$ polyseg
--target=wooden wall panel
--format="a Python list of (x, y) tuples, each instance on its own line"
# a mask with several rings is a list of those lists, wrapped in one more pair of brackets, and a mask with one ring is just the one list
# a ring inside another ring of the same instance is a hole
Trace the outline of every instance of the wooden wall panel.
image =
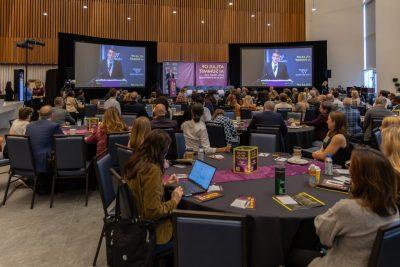
[[(24, 53), (15, 47), (17, 41), (21, 41), (25, 38), (33, 38), (46, 42), (46, 47), (37, 47), (30, 53), (29, 62), (33, 64), (57, 64), (58, 32), (63, 32), (115, 39), (158, 41), (158, 61), (172, 60), (179, 61), (228, 61), (228, 43), (282, 42), (291, 41), (303, 41), (305, 37), (305, 5), (304, 0), (0, 0), (0, 63), (15, 64), (24, 63)], [(84, 4), (88, 5), (88, 9), (83, 8)], [(43, 12), (47, 12), (48, 16), (43, 16)], [(227, 4), (233, 2), (232, 7)]]

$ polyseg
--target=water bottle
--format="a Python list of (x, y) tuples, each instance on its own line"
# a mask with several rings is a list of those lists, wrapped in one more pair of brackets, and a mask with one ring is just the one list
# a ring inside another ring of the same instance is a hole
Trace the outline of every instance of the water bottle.
[(309, 170), (309, 184), (312, 188), (313, 187), (316, 185), (316, 166), (313, 164), (312, 163), (309, 167), (308, 172)]
[(286, 192), (285, 187), (285, 167), (283, 164), (279, 164), (275, 166), (275, 195), (285, 195)]
[(199, 148), (198, 155), (198, 159), (204, 161), (204, 157), (205, 157), (204, 153), (204, 149), (203, 148)]
[(325, 174), (328, 175), (333, 175), (333, 168), (332, 155), (328, 154), (325, 159)]

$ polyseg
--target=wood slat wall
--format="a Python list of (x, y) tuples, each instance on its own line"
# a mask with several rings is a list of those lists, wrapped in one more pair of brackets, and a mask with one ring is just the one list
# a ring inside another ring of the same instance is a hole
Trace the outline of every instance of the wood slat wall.
[[(16, 48), (16, 43), (28, 37), (46, 42), (46, 47), (37, 47), (30, 53), (29, 60), (30, 64), (57, 64), (57, 33), (62, 32), (117, 39), (154, 41), (158, 41), (158, 62), (170, 60), (179, 61), (228, 61), (228, 43), (282, 42), (291, 41), (303, 41), (305, 37), (305, 0), (0, 0), (0, 63), (24, 63), (24, 55), (22, 49)], [(88, 9), (83, 9), (84, 4), (88, 4)], [(47, 12), (48, 16), (43, 16), (43, 12)], [(267, 27), (267, 23), (271, 23), (271, 27)], [(251, 19), (251, 13), (256, 16)], [(227, 4), (233, 2), (232, 7)], [(174, 9), (177, 13), (173, 14)]]

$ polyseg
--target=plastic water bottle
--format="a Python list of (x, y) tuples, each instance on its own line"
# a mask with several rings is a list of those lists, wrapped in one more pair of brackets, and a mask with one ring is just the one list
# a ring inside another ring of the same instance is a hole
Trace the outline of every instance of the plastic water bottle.
[(198, 155), (198, 159), (204, 161), (205, 155), (204, 153), (204, 149), (203, 148), (199, 148)]
[(325, 159), (325, 174), (328, 175), (333, 175), (333, 168), (332, 155), (328, 154)]

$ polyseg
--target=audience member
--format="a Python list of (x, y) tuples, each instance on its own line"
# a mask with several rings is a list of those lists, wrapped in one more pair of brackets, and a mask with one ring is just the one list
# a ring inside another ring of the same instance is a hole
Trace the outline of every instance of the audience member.
[[(165, 106), (166, 112), (166, 117), (171, 119), (172, 117), (172, 110), (171, 112), (170, 107), (167, 96), (159, 95), (154, 102), (155, 105), (159, 104), (163, 104)], [(192, 97), (196, 98), (196, 94), (193, 94)]]
[(314, 138), (319, 141), (325, 140), (324, 139), (328, 132), (328, 128), (327, 123), (328, 116), (332, 109), (332, 104), (328, 102), (322, 102), (319, 109), (320, 114), (319, 114), (317, 118), (311, 121), (308, 121), (304, 122), (304, 124), (315, 127), (314, 134)]
[(382, 119), (385, 117), (394, 115), (394, 113), (389, 110), (385, 108), (385, 105), (386, 101), (384, 97), (378, 97), (376, 99), (373, 107), (367, 111), (365, 115), (363, 129), (364, 127), (364, 141), (370, 141), (372, 129), (373, 125), (372, 124), (374, 119)]
[(278, 109), (291, 109), (293, 108), (292, 105), (291, 105), (287, 103), (288, 99), (288, 97), (286, 93), (281, 93), (279, 96), (279, 98), (280, 102), (275, 105), (274, 109), (275, 113)]
[(292, 101), (293, 104), (296, 104), (298, 100), (298, 97), (299, 93), (297, 88), (293, 88), (292, 91), (291, 97), (290, 97)]
[(188, 102), (187, 98), (185, 97), (184, 92), (180, 91), (182, 92), (179, 92), (176, 98), (176, 99), (175, 103), (178, 104), (187, 104)]
[(67, 122), (72, 125), (75, 125), (75, 120), (64, 108), (63, 110), (64, 103), (62, 97), (56, 97), (54, 100), (54, 106), (52, 109), (52, 121), (60, 125), (66, 124), (64, 123)]
[(351, 108), (352, 102), (351, 98), (345, 98), (343, 101), (343, 111), (346, 117), (347, 125), (348, 125), (347, 132), (348, 136), (354, 136), (362, 133), (362, 130), (360, 124), (361, 124), (360, 113), (357, 108)]
[(192, 119), (183, 123), (181, 129), (184, 135), (186, 149), (191, 149), (196, 152), (202, 147), (206, 153), (210, 153), (229, 152), (230, 150), (230, 146), (219, 148), (214, 148), (210, 147), (208, 135), (206, 127), (204, 123), (201, 119), (204, 113), (204, 107), (199, 103), (197, 103), (192, 106)]
[(321, 94), (326, 95), (330, 92), (329, 91), (328, 81), (325, 80), (325, 82), (324, 80), (321, 86)]
[(183, 189), (180, 187), (176, 187), (171, 194), (171, 199), (167, 201), (164, 195), (164, 186), (176, 183), (177, 179), (175, 174), (171, 175), (165, 184), (163, 182), (165, 156), (171, 143), (171, 140), (167, 133), (161, 130), (153, 130), (146, 138), (141, 146), (137, 150), (125, 166), (124, 176), (134, 196), (136, 206), (140, 216), (144, 220), (152, 220), (157, 221), (156, 228), (156, 244), (164, 244), (170, 242), (173, 234), (173, 229), (170, 215), (173, 210), (177, 208), (183, 194)]
[(381, 127), (380, 127), (382, 131), (386, 128), (390, 126), (400, 126), (400, 116), (387, 116), (389, 117), (385, 117), (382, 122)]
[(339, 94), (338, 90), (334, 90), (332, 93), (333, 97), (334, 97), (333, 104), (336, 108), (336, 110), (343, 110), (344, 108), (344, 104), (343, 106), (342, 100), (341, 102), (339, 98)]
[(225, 115), (224, 111), (221, 109), (216, 109), (213, 115), (213, 120), (211, 121), (218, 123), (222, 125), (224, 129), (226, 142), (231, 145), (234, 146), (238, 146), (240, 142), (240, 138), (234, 126), (232, 121), (227, 117)]
[(253, 98), (249, 95), (246, 95), (243, 99), (243, 103), (242, 107), (245, 108), (247, 108), (253, 110), (253, 111), (256, 110), (256, 106), (253, 102)]
[[(37, 79), (34, 83), (34, 87), (32, 89), (32, 106), (34, 110), (34, 114), (35, 112), (37, 115), (37, 111), (42, 107), (44, 103), (45, 91), (42, 81), (38, 80)], [(33, 119), (36, 120), (36, 119), (37, 118)]]
[(391, 100), (388, 98), (389, 94), (389, 92), (385, 90), (381, 90), (379, 93), (378, 97), (382, 97), (386, 100), (385, 107), (385, 108), (390, 109), (391, 109), (393, 105), (392, 104)]
[(159, 128), (163, 129), (169, 128), (176, 129), (178, 126), (176, 121), (175, 120), (171, 120), (167, 118), (166, 117), (166, 110), (164, 105), (162, 104), (158, 104), (154, 107), (153, 114), (153, 119), (151, 122), (151, 129), (159, 129)]
[(84, 91), (85, 90), (80, 89), (78, 92), (77, 100), (82, 104), (84, 105), (86, 102)]
[(8, 81), (6, 84), (5, 91), (5, 95), (4, 100), (7, 101), (13, 101), (14, 99), (14, 92), (12, 88), (12, 84), (11, 81)]
[(274, 108), (275, 104), (271, 101), (267, 101), (264, 105), (264, 112), (260, 113), (254, 115), (250, 123), (248, 128), (251, 129), (256, 129), (258, 125), (267, 126), (279, 126), (282, 136), (286, 136), (288, 130), (285, 122), (281, 114), (277, 113), (274, 112)]
[(230, 106), (233, 110), (235, 114), (235, 117), (240, 117), (241, 115), (241, 107), (237, 100), (238, 99), (234, 96), (231, 100), (230, 102)]
[(297, 112), (301, 112), (302, 113), (302, 117), (304, 117), (304, 115), (309, 107), (310, 106), (306, 99), (306, 93), (302, 92), (298, 94), (297, 101), (295, 102), (297, 102), (293, 109), (293, 111)]
[(314, 107), (319, 108), (320, 104), (319, 98), (318, 97), (317, 90), (311, 90), (310, 93), (310, 100), (309, 98), (308, 103), (312, 106), (316, 106)]
[(351, 92), (352, 106), (354, 107), (358, 107), (362, 105), (362, 102), (359, 96), (359, 92), (355, 89), (354, 88)]
[(23, 107), (19, 109), (18, 114), (18, 119), (14, 120), (9, 131), (10, 136), (11, 135), (25, 135), (26, 129), (29, 124), (30, 123), (33, 110), (31, 108), (27, 107)]
[[(396, 112), (400, 112), (400, 94), (396, 95), (392, 102), (393, 104), (393, 111)], [(398, 113), (399, 114), (400, 116), (400, 113)]]
[(138, 102), (138, 96), (137, 92), (133, 91), (135, 92), (129, 93), (125, 96), (128, 100), (123, 106), (123, 111), (127, 113), (136, 114), (137, 114), (137, 117), (143, 116), (148, 117), (145, 106), (144, 104)]
[[(394, 125), (387, 127), (383, 130), (382, 131), (382, 139), (381, 150), (384, 155), (388, 158), (392, 165), (395, 170), (399, 176), (400, 178), (400, 126), (398, 125)], [(399, 190), (398, 190), (400, 193), (400, 180), (398, 180), (398, 186)]]
[(117, 90), (113, 88), (111, 88), (108, 93), (109, 97), (105, 102), (104, 105), (104, 109), (106, 110), (111, 107), (112, 107), (116, 108), (120, 115), (121, 113), (121, 106), (119, 102), (118, 102), (116, 98), (117, 96)]
[(98, 156), (102, 154), (107, 148), (107, 135), (113, 133), (118, 133), (123, 132), (129, 130), (125, 124), (122, 119), (118, 110), (113, 106), (109, 106), (105, 111), (103, 118), (102, 123), (98, 125), (98, 126), (90, 136), (85, 139), (89, 143), (97, 143), (96, 155)]
[[(137, 118), (134, 122), (132, 128), (130, 132), (130, 138), (128, 143), (128, 147), (133, 149), (135, 151), (139, 150), (139, 148), (142, 144), (144, 140), (149, 134), (151, 131), (151, 127), (150, 120), (146, 117), (141, 117)], [(159, 104), (157, 105), (161, 105), (163, 104)]]
[(351, 153), (349, 143), (346, 137), (347, 133), (347, 126), (345, 114), (336, 111), (329, 113), (328, 120), (327, 119), (328, 130), (329, 130), (320, 150), (312, 153), (313, 158), (319, 160), (324, 161), (329, 155), (332, 159), (334, 164), (344, 166), (346, 161), (350, 160), (350, 155)]
[(76, 120), (82, 117), (81, 114), (82, 110), (84, 109), (84, 105), (79, 102), (75, 97), (74, 91), (71, 90), (67, 92), (66, 103), (65, 102), (66, 107), (66, 111)]
[(264, 103), (269, 100), (268, 96), (268, 92), (266, 91), (261, 91), (258, 93), (257, 100), (257, 105), (260, 106), (264, 106)]

